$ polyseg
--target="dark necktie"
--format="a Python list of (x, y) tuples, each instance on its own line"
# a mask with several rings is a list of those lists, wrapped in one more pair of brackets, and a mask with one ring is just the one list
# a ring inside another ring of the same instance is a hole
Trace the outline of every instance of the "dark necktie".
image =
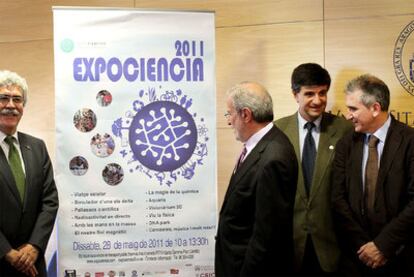
[(305, 129), (307, 129), (307, 133), (305, 137), (303, 149), (302, 154), (302, 169), (306, 191), (309, 196), (312, 180), (316, 155), (316, 149), (315, 142), (312, 135), (312, 129), (315, 128), (315, 124), (312, 122), (307, 122), (305, 125)]
[(246, 156), (247, 152), (247, 150), (245, 146), (244, 147), (241, 153), (236, 165), (235, 172), (236, 172), (241, 165), (243, 161), (245, 156)]
[(372, 211), (374, 206), (375, 194), (377, 180), (378, 174), (378, 157), (377, 146), (379, 139), (372, 134), (369, 139), (368, 146), (368, 157), (365, 170), (365, 175), (366, 205), (368, 213), (372, 215)]
[(20, 157), (18, 152), (13, 142), (14, 138), (11, 136), (7, 136), (4, 140), (9, 146), (9, 150), (8, 159), (11, 170), (14, 176), (15, 182), (22, 202), (23, 202), (25, 190), (25, 177)]

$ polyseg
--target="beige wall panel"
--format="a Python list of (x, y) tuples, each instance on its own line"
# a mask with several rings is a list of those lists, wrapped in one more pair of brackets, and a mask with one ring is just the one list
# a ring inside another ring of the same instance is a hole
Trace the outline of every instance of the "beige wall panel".
[[(39, 130), (35, 128), (32, 128), (34, 129), (29, 131), (23, 130), (23, 131), (35, 137), (42, 139), (46, 144), (50, 158), (51, 158), (52, 164), (55, 170), (56, 160), (56, 156), (55, 146), (56, 148), (55, 141), (55, 129), (51, 130)], [(27, 114), (24, 115), (27, 116)]]
[(414, 1), (410, 0), (339, 0), (328, 0), (324, 1), (325, 15), (326, 20), (334, 19), (351, 18), (358, 17), (363, 18), (380, 16), (387, 15), (399, 15), (414, 14)]
[[(363, 73), (369, 73), (377, 76), (386, 82), (391, 91), (391, 108), (400, 111), (414, 111), (414, 97), (404, 90), (400, 84), (394, 72), (393, 61), (393, 54), (395, 43), (400, 33), (413, 18), (410, 16), (400, 16), (398, 17), (377, 17), (365, 19), (355, 19), (332, 21), (326, 22), (325, 33), (326, 31), (326, 66), (333, 78), (333, 81), (330, 98), (330, 103), (336, 102), (332, 109), (335, 111), (340, 110), (345, 111), (344, 97), (343, 90), (347, 81)], [(413, 44), (411, 49), (414, 49)]]
[(227, 127), (227, 122), (223, 115), (226, 111), (226, 90), (235, 84), (246, 80), (257, 81), (267, 87), (272, 96), (274, 102), (275, 118), (287, 115), (295, 111), (297, 106), (291, 93), (290, 84), (290, 76), (293, 69), (302, 62), (315, 62), (323, 64), (323, 29), (322, 22), (302, 22), (300, 23), (267, 25), (226, 28), (218, 28), (216, 32), (217, 108), (218, 128)]
[(15, 0), (11, 1), (5, 0), (0, 0), (0, 10), (2, 14), (0, 17), (0, 42), (23, 41), (45, 39), (51, 39), (53, 34), (52, 6), (86, 6), (109, 7), (134, 7), (134, 0), (34, 0)]
[(258, 0), (254, 1), (248, 0), (234, 0), (230, 1), (220, 0), (207, 0), (203, 1), (191, 0), (174, 1), (168, 0), (135, 0), (135, 6), (138, 8), (157, 8), (172, 9), (195, 10), (214, 10), (216, 13), (216, 27), (264, 24), (287, 22), (306, 21), (321, 20), (323, 13), (322, 0), (286, 0), (280, 1)]
[(52, 23), (51, 0), (38, 0), (34, 1), (28, 0), (15, 0), (11, 1), (5, 0), (0, 0), (0, 9), (1, 13), (0, 20), (0, 42), (21, 41), (43, 39), (52, 37)]
[(54, 150), (54, 132), (55, 128), (54, 99), (54, 82), (53, 55), (52, 40), (35, 41), (14, 43), (0, 43), (0, 69), (6, 69), (17, 72), (27, 80), (29, 88), (28, 99), (21, 122), (19, 125), (19, 130), (38, 136), (47, 141), (49, 150)]
[(100, 7), (122, 7), (133, 8), (134, 6), (134, 0), (53, 0), (51, 1), (53, 6), (81, 6)]

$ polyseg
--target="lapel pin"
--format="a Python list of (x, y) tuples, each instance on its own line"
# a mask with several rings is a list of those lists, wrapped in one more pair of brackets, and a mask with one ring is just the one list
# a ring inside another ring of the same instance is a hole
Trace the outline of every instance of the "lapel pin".
[(333, 144), (332, 146), (331, 144), (329, 147), (330, 150), (333, 150), (334, 148)]

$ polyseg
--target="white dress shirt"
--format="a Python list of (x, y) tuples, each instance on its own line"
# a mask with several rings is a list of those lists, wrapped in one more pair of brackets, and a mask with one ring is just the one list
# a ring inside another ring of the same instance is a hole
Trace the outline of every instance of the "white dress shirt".
[[(298, 111), (298, 125), (299, 133), (300, 153), (300, 157), (302, 158), (303, 149), (304, 143), (305, 138), (308, 131), (305, 127), (305, 125), (308, 121), (303, 118)], [(320, 124), (321, 126), (322, 115), (312, 122), (315, 124), (315, 128), (312, 129), (312, 136), (315, 142), (316, 150), (317, 152), (318, 148), (320, 135)]]

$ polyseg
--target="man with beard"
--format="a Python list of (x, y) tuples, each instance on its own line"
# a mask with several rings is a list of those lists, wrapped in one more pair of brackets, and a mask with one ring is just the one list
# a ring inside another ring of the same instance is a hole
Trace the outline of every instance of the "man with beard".
[(264, 87), (254, 82), (244, 82), (230, 89), (228, 93), (226, 117), (229, 125), (233, 128), (236, 139), (244, 144), (242, 154), (237, 162), (228, 187), (220, 213), (216, 242), (215, 271), (217, 277), (228, 276), (272, 276), (280, 274), (284, 275), (292, 272), (293, 254), (293, 236), (292, 232), (294, 199), (297, 179), (297, 162), (293, 147), (286, 136), (272, 123), (273, 117), (273, 106), (271, 97)]

